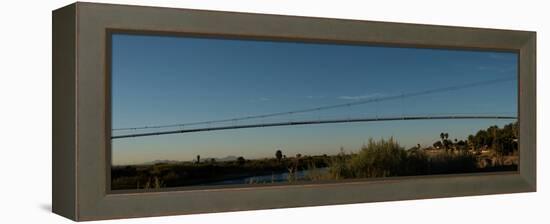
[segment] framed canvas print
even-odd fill
[[[53,212],[74,220],[89,220],[337,204],[536,191],[536,70],[536,37],[535,32],[269,15],[85,3],[76,3],[54,11],[53,18]]]

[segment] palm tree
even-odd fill
[[[440,133],[441,142],[444,149],[446,149],[446,145],[445,142],[446,144],[445,139],[445,133],[441,132],[443,133]]]
[[[277,150],[275,154],[277,160],[280,162],[282,158],[282,151],[281,150]]]

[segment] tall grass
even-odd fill
[[[356,177],[380,177],[395,176],[405,172],[403,164],[406,164],[407,158],[407,153],[392,137],[388,140],[382,139],[378,141],[374,141],[373,139],[369,139],[367,145],[362,147],[358,155],[353,157],[350,164],[353,171]]]
[[[329,168],[329,172],[331,179],[355,178],[368,178],[415,175],[440,174],[466,172],[474,171],[477,167],[477,159],[472,153],[464,152],[457,153],[449,152],[442,152],[434,156],[427,155],[424,151],[419,150],[413,151],[404,150],[393,138],[387,140],[383,139],[376,141],[370,138],[367,144],[363,146],[357,154],[348,154],[342,153],[331,161]]]
[[[435,155],[429,158],[428,169],[429,174],[438,174],[459,173],[470,172],[474,171],[478,168],[478,164],[477,157],[473,153],[467,152],[462,152],[452,153],[446,152]]]
[[[159,177],[155,177],[153,178],[148,180],[143,187],[144,190],[157,190],[163,187],[164,187],[164,185],[163,181],[158,178]],[[138,181],[137,188],[140,189],[140,186]]]

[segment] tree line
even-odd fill
[[[467,140],[459,140],[455,138],[454,141],[449,139],[449,133],[440,133],[440,140],[433,143],[433,147],[437,149],[452,150],[471,150],[475,151],[488,150],[492,150],[501,155],[508,155],[512,154],[518,150],[518,122],[516,122],[505,125],[501,128],[495,125],[488,128],[480,130],[474,135],[469,135]]]

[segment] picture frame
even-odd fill
[[[53,11],[53,56],[52,81],[53,85],[52,192],[53,212],[76,221],[186,214],[356,203],[450,197],[525,192],[536,192],[536,32],[460,27],[303,17],[136,6],[89,3],[78,2]],[[182,36],[209,37],[221,36],[255,40],[282,40],[302,42],[356,44],[445,49],[485,50],[515,52],[519,54],[518,68],[519,88],[518,112],[519,118],[519,170],[512,172],[441,175],[414,177],[391,177],[380,179],[322,183],[281,185],[253,187],[201,188],[148,192],[113,192],[110,187],[111,133],[110,58],[110,35],[114,32]]]

